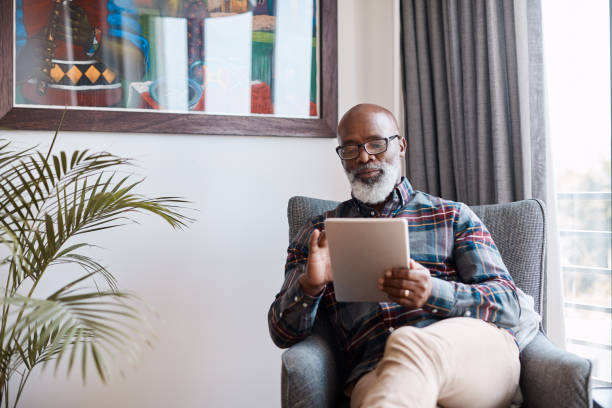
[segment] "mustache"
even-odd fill
[[[350,173],[354,175],[363,170],[368,170],[373,169],[380,170],[383,174],[385,171],[384,166],[379,164],[378,165],[373,163],[367,163],[362,165],[351,170]]]

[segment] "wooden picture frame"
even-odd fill
[[[133,111],[79,107],[67,109],[62,128],[63,130],[80,131],[159,133],[214,135],[289,136],[300,137],[315,137],[326,138],[335,137],[338,115],[337,29],[337,0],[319,0],[320,48],[319,117],[310,119],[261,116],[230,116],[206,114]],[[22,130],[55,130],[65,108],[44,108],[15,106],[14,89],[13,55],[15,42],[14,35],[14,0],[0,0],[0,84],[0,127]]]

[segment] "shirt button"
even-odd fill
[[[438,310],[434,308],[432,311],[433,314],[435,314],[439,311]]]
[[[465,316],[470,317],[471,316],[471,312],[469,310],[465,312]]]
[[[308,304],[305,302],[303,302],[302,305],[304,308],[308,307]]]
[[[388,330],[389,333],[392,333],[394,331],[394,327],[389,327]]]
[[[299,301],[299,297],[297,296],[294,297],[294,302],[298,302]]]

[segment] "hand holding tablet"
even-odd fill
[[[429,298],[431,294],[433,286],[429,270],[415,261],[411,259],[409,268],[393,268],[385,271],[385,274],[378,279],[378,288],[388,294],[390,300],[406,307],[413,309],[422,308]]]
[[[332,273],[326,233],[315,229],[312,233],[309,242],[309,255],[306,273],[299,277],[299,282],[303,291],[312,296],[317,296],[323,289],[326,284],[332,281]]]

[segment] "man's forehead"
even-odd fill
[[[397,126],[394,117],[387,112],[380,110],[361,110],[363,111],[352,112],[344,117],[340,123],[338,130],[338,136],[342,139],[350,137],[361,137],[390,136],[386,133],[397,131]]]

